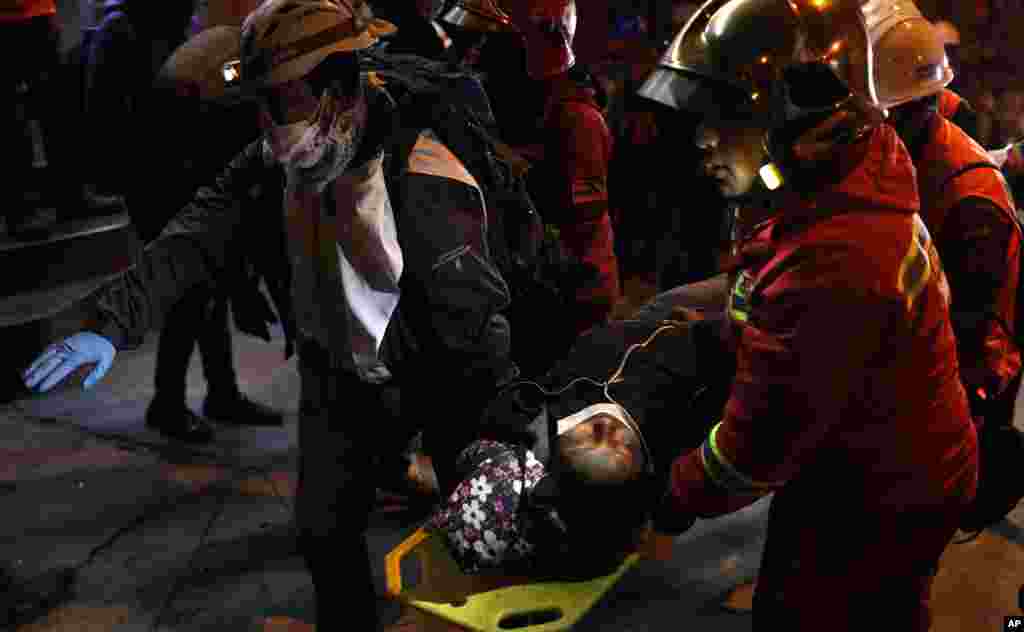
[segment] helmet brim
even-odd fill
[[[271,71],[258,80],[249,81],[243,76],[238,95],[250,98],[261,95],[270,87],[305,77],[327,57],[332,54],[342,52],[355,52],[369,48],[379,43],[380,39],[394,35],[398,30],[396,25],[386,20],[373,18],[365,30],[355,36],[346,38],[275,66]]]
[[[493,17],[456,5],[440,17],[441,21],[468,31],[489,33],[504,32],[513,33],[519,30],[512,24],[510,20],[500,19],[496,16]]]
[[[637,92],[638,96],[651,100],[678,111],[712,119],[756,124],[760,121],[761,115],[745,92],[729,84],[699,74],[659,65],[648,77]]]

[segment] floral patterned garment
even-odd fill
[[[490,440],[478,440],[461,452],[458,466],[460,471],[469,473],[456,488],[439,511],[428,521],[427,528],[442,537],[453,557],[463,571],[469,574],[500,570],[507,572],[514,567],[530,566],[530,558],[535,554],[538,543],[534,541],[536,516],[526,515],[519,509],[523,489],[531,490],[545,474],[545,467],[535,456],[533,452]]]

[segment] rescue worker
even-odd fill
[[[589,73],[577,65],[572,46],[577,20],[575,0],[517,0],[508,10],[525,43],[527,72],[532,79],[541,82],[546,104],[543,117],[544,160],[530,171],[537,178],[530,186],[545,223],[556,226],[562,244],[569,254],[598,270],[598,281],[577,293],[568,340],[592,326],[605,321],[621,294],[618,268],[608,201],[608,168],[612,151],[612,136],[597,102]]]
[[[880,105],[890,111],[890,121],[911,153],[916,167],[922,217],[940,253],[952,293],[952,321],[958,344],[960,373],[977,416],[983,408],[1007,399],[1000,408],[1012,410],[1020,380],[1021,352],[1016,341],[1015,321],[1017,288],[1019,283],[1021,239],[1013,198],[1002,174],[985,149],[940,113],[945,87],[954,77],[937,30],[912,3],[901,0],[883,0],[865,5],[865,15],[875,52],[875,72]]]
[[[492,0],[458,0],[446,11],[439,16],[439,20],[447,28],[453,32],[453,44],[452,65],[458,68],[475,69],[479,63],[481,51],[490,33],[514,33],[515,29],[509,16]],[[460,91],[464,96],[465,101],[484,126],[494,135],[498,136],[498,127],[491,107],[490,100],[481,81],[476,79],[470,81],[464,81]],[[500,149],[505,156],[511,155],[511,150],[502,144]]]
[[[290,278],[290,297],[273,297],[279,313],[293,312],[298,329],[301,396],[299,419],[299,486],[295,505],[299,546],[314,581],[318,630],[374,630],[380,625],[365,534],[378,474],[400,461],[412,435],[423,428],[425,451],[431,455],[441,491],[454,484],[454,457],[470,440],[484,404],[517,372],[508,358],[508,326],[498,314],[508,303],[508,286],[487,259],[485,217],[478,185],[459,160],[429,132],[421,133],[396,184],[401,202],[392,209],[390,184],[386,187],[381,162],[397,120],[392,97],[359,70],[359,53],[393,30],[362,2],[323,0],[267,0],[243,22],[240,51],[241,88],[260,99],[266,135],[236,156],[213,185],[200,188],[193,200],[145,250],[133,268],[83,301],[84,330],[47,349],[23,374],[28,387],[38,392],[49,390],[83,365],[95,365],[82,384],[88,388],[103,376],[126,341],[158,326],[168,310],[190,288],[213,279],[222,282],[231,234],[249,235],[247,256]],[[282,211],[264,213],[251,197],[281,200]],[[344,577],[345,599],[338,599],[339,573]],[[278,249],[271,235],[287,235]]]
[[[725,142],[744,149],[721,167],[767,161],[758,172],[773,191],[773,212],[742,235],[730,278],[727,335],[736,355],[736,376],[722,417],[699,449],[681,455],[672,466],[670,490],[656,516],[656,529],[666,534],[688,528],[694,516],[710,518],[734,511],[774,491],[753,611],[754,629],[820,630],[823,623],[838,630],[859,630],[881,625],[889,629],[926,631],[930,625],[929,588],[941,555],[975,492],[977,481],[977,437],[959,375],[949,309],[949,290],[927,228],[916,214],[919,208],[913,164],[894,130],[884,125],[869,71],[870,45],[858,4],[809,0],[710,0],[679,34],[640,93],[677,109],[700,112],[704,117],[697,141],[706,148]]]
[[[457,0],[449,9],[440,16],[440,20],[457,32],[469,34],[461,44],[455,43],[459,49],[457,57],[459,63],[475,66],[478,62],[481,49],[486,42],[488,33],[506,33],[515,31],[511,18],[494,0]]]

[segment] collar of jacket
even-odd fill
[[[816,168],[817,179],[801,178],[801,182],[822,182],[820,187],[798,190],[792,187],[781,190],[776,206],[780,219],[776,234],[801,228],[831,216],[853,212],[884,212],[910,215],[921,210],[914,167],[909,154],[894,129],[887,125],[881,125],[863,140],[840,149],[833,160]]]

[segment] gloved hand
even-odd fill
[[[89,389],[106,374],[112,365],[116,352],[112,343],[105,338],[92,332],[80,332],[48,347],[22,374],[26,387],[38,393],[47,392],[77,370],[88,364],[96,364],[83,383],[83,390]]]

